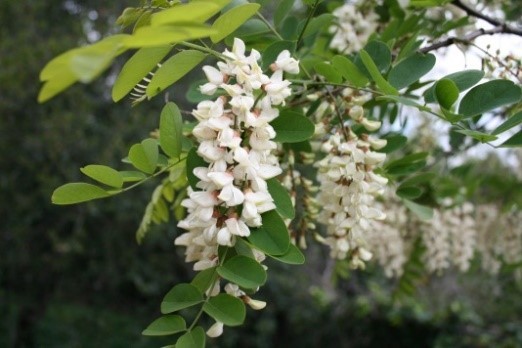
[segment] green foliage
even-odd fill
[[[132,164],[135,168],[144,172],[148,174],[152,174],[156,169],[158,163],[159,153],[157,140],[148,138],[144,140],[140,143],[132,146],[129,151],[128,157]]]
[[[206,339],[204,330],[198,326],[184,334],[185,335],[180,336],[176,343],[175,348],[201,348],[205,347],[205,343]]]
[[[295,217],[295,210],[292,203],[291,198],[286,189],[277,179],[274,178],[267,180],[268,191],[272,197],[276,206],[276,210],[283,218],[292,219]]]
[[[459,106],[459,113],[466,117],[472,117],[495,109],[502,106],[519,102],[522,96],[522,92],[521,88],[510,81],[502,80],[493,80],[477,86],[471,89],[463,98]]]
[[[223,14],[213,23],[212,28],[216,33],[209,36],[214,44],[222,40],[226,37],[231,34],[251,17],[259,10],[260,6],[259,4],[250,3],[248,4],[240,5],[231,9]]]
[[[82,173],[99,182],[108,186],[116,188],[121,188],[123,185],[124,179],[121,173],[109,167],[101,165],[89,165],[80,169]]]
[[[171,289],[165,296],[161,304],[161,312],[164,314],[172,313],[185,308],[191,307],[200,303],[203,302],[203,296],[199,290],[194,286],[190,284],[178,284]]]
[[[290,244],[290,240],[287,228],[284,222],[277,212],[273,211],[270,211],[262,214],[262,226],[251,230],[251,234],[246,239],[256,248],[269,255],[282,255],[286,253]]]
[[[305,257],[299,248],[294,245],[295,244],[290,244],[288,249],[284,254],[280,255],[269,255],[273,258],[281,262],[293,265],[300,265],[305,263]]]
[[[419,80],[423,76],[427,74],[434,66],[436,62],[435,56],[431,54],[424,55],[419,53],[416,53],[411,56],[401,61],[391,69],[388,78],[389,83],[394,87],[398,89],[404,88]]]
[[[54,204],[63,205],[74,204],[88,201],[96,199],[103,198],[110,196],[110,194],[105,190],[97,186],[91,184],[83,183],[70,183],[59,187],[54,191],[51,199]]]
[[[295,143],[307,140],[313,135],[315,129],[313,123],[308,118],[297,112],[289,110],[283,110],[275,120],[270,123],[276,132],[276,136],[273,140],[284,143]]]
[[[160,137],[159,141],[161,149],[169,156],[172,158],[179,158],[182,151],[182,118],[181,113],[176,104],[172,102],[168,102],[164,107],[161,113],[160,120]]]
[[[238,255],[229,259],[221,266],[217,268],[217,272],[221,277],[246,289],[255,289],[265,283],[266,279],[266,272],[260,264],[252,258],[240,255]]]
[[[172,335],[186,330],[186,325],[185,321],[181,316],[177,315],[166,315],[157,319],[150,324],[142,333],[143,335],[148,336],[159,336]]]
[[[239,299],[233,296],[226,294],[220,294],[210,298],[203,306],[203,311],[214,319],[228,326],[236,326],[240,325],[245,321],[246,311],[244,303]]]

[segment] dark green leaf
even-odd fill
[[[312,35],[316,34],[322,30],[329,27],[335,17],[331,14],[327,13],[324,13],[311,19],[303,34],[303,38],[306,38]],[[303,21],[299,27],[300,31],[303,24],[304,25]]]
[[[276,26],[276,27],[280,27],[283,21],[291,11],[292,8],[295,2],[295,0],[282,0],[277,7],[274,16],[274,22]]]
[[[386,81],[379,71],[378,67],[377,67],[370,56],[364,49],[359,52],[359,56],[364,65],[367,69],[370,75],[375,82],[378,88],[387,94],[394,95],[398,95],[398,91]]]
[[[205,293],[215,281],[217,278],[217,274],[216,269],[214,266],[213,268],[209,268],[199,272],[193,279],[191,282],[191,285],[195,286],[201,293]]]
[[[255,260],[249,257],[241,255],[236,255],[228,260],[221,266],[217,268],[218,274],[225,279],[243,288],[250,289],[255,289],[266,282],[266,272],[262,266]]]
[[[332,58],[332,64],[335,69],[340,72],[345,79],[353,84],[357,87],[363,87],[367,85],[369,81],[368,79],[351,60],[344,56],[337,55]]]
[[[459,113],[467,117],[472,117],[492,110],[504,105],[511,104],[519,102],[522,94],[521,88],[510,81],[506,80],[493,80],[477,86],[471,89],[463,98],[459,106]]]
[[[273,210],[262,214],[262,226],[251,229],[251,233],[247,240],[256,248],[270,255],[282,255],[286,253],[290,244],[290,240],[289,233],[283,220],[276,211]]]
[[[273,141],[289,143],[301,142],[310,139],[314,133],[315,129],[314,124],[307,118],[298,112],[287,110],[282,110],[279,116],[275,120],[270,123],[276,132],[276,136]]]
[[[221,322],[228,326],[236,326],[240,325],[244,322],[246,311],[244,303],[239,299],[230,295],[222,293],[214,297],[212,297],[204,304],[203,309],[206,313],[217,321]]]
[[[159,141],[162,149],[167,155],[173,158],[178,158],[182,151],[182,118],[181,113],[176,104],[172,102],[168,102],[164,107],[161,113],[160,120],[160,137]]]
[[[82,173],[97,181],[106,185],[111,186],[117,188],[121,188],[123,185],[123,178],[121,174],[117,171],[107,166],[99,165],[89,165],[80,169]]]
[[[522,131],[521,131],[517,133],[500,145],[502,147],[517,147],[522,146]]]
[[[285,218],[292,219],[295,217],[295,211],[288,190],[275,178],[267,180],[268,190],[273,199],[276,206],[276,210],[281,216]]]
[[[305,263],[305,258],[303,254],[299,248],[293,244],[290,244],[288,249],[286,253],[282,255],[271,255],[273,258],[281,262],[294,265],[300,265]]]
[[[157,319],[150,324],[142,333],[142,335],[149,336],[160,336],[171,335],[186,330],[186,325],[185,321],[181,316],[177,315],[166,315]]]
[[[319,74],[325,77],[327,81],[335,83],[341,83],[342,81],[342,77],[340,72],[335,69],[332,65],[325,62],[322,62],[314,66],[315,71]]]
[[[402,185],[407,186],[412,186],[432,181],[437,175],[435,174],[437,173],[430,172],[426,172],[424,173],[420,173],[412,176],[403,181]]]
[[[454,131],[468,136],[478,140],[483,143],[493,141],[497,139],[497,136],[486,133],[485,133],[478,131],[466,129],[458,129]]]
[[[179,337],[176,343],[175,348],[204,348],[205,346],[206,338],[204,330],[199,326]]]
[[[383,42],[374,40],[369,42],[364,48],[364,51],[370,56],[372,61],[374,62],[377,69],[381,74],[387,71],[391,64],[391,58],[392,60],[391,52],[387,45]],[[355,64],[359,67],[361,71],[365,71],[368,67],[361,60],[362,57],[358,56],[355,60]]]
[[[197,154],[197,149],[198,148],[194,147],[188,152],[186,162],[187,177],[190,185],[193,189],[197,190],[196,186],[200,179],[196,177],[193,172],[194,168],[201,167],[208,167],[209,164],[202,158]]]
[[[387,142],[386,146],[379,150],[379,152],[388,153],[394,152],[395,151],[405,146],[407,142],[408,138],[402,135],[393,135],[391,136],[387,136],[383,138],[387,140]]]
[[[54,191],[51,199],[53,204],[62,205],[75,204],[101,198],[104,198],[110,196],[108,192],[97,186],[85,183],[69,183],[59,187]]]
[[[406,186],[400,185],[396,191],[397,196],[407,199],[415,199],[421,196],[423,192],[420,188],[413,186]]]
[[[448,79],[454,82],[460,92],[462,92],[473,86],[481,80],[484,75],[484,72],[480,70],[464,70],[464,71],[453,73],[445,76],[441,79]],[[424,96],[426,103],[436,102],[435,96],[435,92],[434,85],[424,92]]]
[[[522,112],[518,112],[518,113],[510,117],[504,122],[495,129],[492,133],[493,135],[497,135],[502,133],[516,126],[521,123],[522,123]]]
[[[178,284],[171,289],[165,296],[161,304],[161,311],[163,314],[170,313],[186,308],[193,306],[203,301],[203,296],[201,292],[194,285],[188,284]]]
[[[431,70],[435,64],[436,60],[435,56],[431,54],[425,55],[420,53],[416,53],[411,56],[403,60],[392,68],[388,76],[388,80],[391,85],[398,89],[401,89],[408,86],[417,81]]]

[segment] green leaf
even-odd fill
[[[464,70],[464,71],[453,73],[445,76],[441,79],[448,79],[454,82],[460,92],[462,92],[473,86],[481,80],[484,75],[484,72],[480,70]],[[428,89],[424,92],[424,96],[426,103],[436,102],[435,95],[435,85]]]
[[[516,103],[520,101],[522,94],[521,88],[510,81],[506,80],[493,80],[477,86],[471,89],[463,98],[459,106],[459,113],[467,117],[472,117],[492,110],[504,105]]]
[[[425,206],[414,202],[407,199],[403,199],[403,201],[405,205],[408,209],[414,213],[422,220],[430,220],[433,216],[433,209],[430,207]]]
[[[281,262],[288,264],[296,265],[300,265],[305,263],[305,257],[304,255],[298,247],[293,244],[290,244],[288,249],[287,252],[281,255],[269,255],[273,258]]]
[[[495,129],[492,133],[493,135],[497,135],[502,133],[522,123],[522,112],[518,112],[518,113],[510,117],[504,122]]]
[[[116,102],[122,99],[150,72],[154,70],[159,62],[171,51],[172,47],[170,46],[161,46],[159,47],[149,47],[140,49],[125,63],[114,84],[112,91],[112,99]]]
[[[404,182],[400,185],[408,186],[412,186],[432,181],[437,176],[436,173],[432,172],[426,172],[424,173],[420,173],[412,176],[403,181]]]
[[[129,182],[135,182],[143,180],[147,178],[147,177],[143,172],[135,171],[119,171],[119,172],[122,177],[124,183]]]
[[[399,197],[407,199],[415,199],[421,196],[423,192],[420,188],[413,186],[404,186],[402,185],[397,188],[396,193]]]
[[[191,282],[191,285],[195,286],[201,293],[205,293],[215,281],[217,278],[217,274],[216,269],[214,266],[213,268],[209,268],[202,271],[198,272]]]
[[[172,158],[178,158],[182,151],[182,117],[178,106],[172,102],[168,102],[164,107],[161,113],[160,120],[160,135],[159,142],[162,149],[166,154]]]
[[[179,338],[176,343],[175,348],[204,348],[206,339],[205,332],[202,328],[198,326],[181,336]]]
[[[390,162],[386,164],[385,168],[388,174],[393,175],[400,176],[410,174],[422,168],[426,165],[426,158],[429,153],[423,152],[408,155],[396,160]]]
[[[329,27],[333,21],[335,17],[331,14],[327,13],[323,13],[311,19],[303,34],[303,39],[316,34],[322,30]],[[304,25],[305,21],[300,23],[299,31],[301,31],[302,26]]]
[[[273,210],[262,214],[262,226],[256,228],[252,228],[250,236],[246,238],[254,247],[270,255],[282,255],[287,252],[290,244],[290,239],[288,230],[283,220],[276,211]]]
[[[332,64],[335,69],[340,72],[345,79],[353,84],[357,87],[363,87],[367,85],[369,81],[368,79],[351,60],[344,56],[337,55],[332,58]]]
[[[152,174],[155,170],[158,162],[158,148],[157,141],[153,139],[144,139],[140,144],[136,144],[131,147],[128,157],[134,167],[148,174]]]
[[[278,56],[282,51],[287,50],[291,52],[295,52],[295,42],[290,41],[286,41],[277,41],[273,43],[266,48],[262,54],[262,66],[263,70],[268,69],[271,64],[274,63]]]
[[[213,23],[212,28],[215,32],[214,34],[210,35],[211,40],[213,43],[217,43],[226,37],[231,34],[251,17],[257,12],[261,5],[252,3],[247,4],[241,5],[233,8],[222,15]]]
[[[466,129],[458,129],[454,131],[468,136],[478,140],[483,143],[493,141],[497,139],[497,136],[486,133],[485,133],[478,131]]]
[[[95,180],[106,185],[111,186],[117,188],[121,188],[123,185],[123,179],[121,174],[117,171],[107,166],[99,165],[89,165],[80,169],[82,173]]]
[[[178,284],[171,289],[165,296],[161,304],[161,313],[165,314],[170,313],[199,304],[203,301],[203,296],[199,289],[193,285],[189,284]]]
[[[287,110],[282,110],[277,118],[271,122],[271,126],[275,129],[276,136],[273,140],[278,142],[289,143],[301,142],[309,139],[313,136],[315,129],[314,124],[307,118],[298,112]]]
[[[157,319],[150,324],[142,333],[142,335],[149,336],[160,336],[171,335],[186,330],[186,325],[185,321],[181,316],[177,315],[166,315]]]
[[[322,62],[314,66],[315,71],[319,74],[325,77],[327,81],[335,83],[341,83],[342,81],[342,76],[339,71],[336,70],[332,65],[325,62]]]
[[[184,50],[165,61],[159,69],[155,73],[151,81],[147,87],[146,92],[147,96],[151,98],[159,93],[180,79],[188,73],[204,60],[207,54],[194,50]]]
[[[133,35],[126,38],[123,43],[128,48],[133,48],[152,47],[163,46],[189,40],[207,37],[215,33],[215,30],[203,24],[193,24],[187,23],[182,25],[145,26],[138,28],[133,34]]]
[[[453,105],[457,100],[459,96],[459,90],[456,84],[452,80],[448,79],[441,79],[434,85],[435,89],[434,88],[436,100],[444,109],[450,110]]]
[[[389,68],[391,64],[392,57],[391,52],[388,46],[384,42],[373,40],[368,43],[364,48],[364,50],[371,58],[380,73],[386,72]],[[355,60],[355,64],[360,67],[361,71],[364,71],[365,65],[361,59],[360,54]]]
[[[274,23],[276,27],[280,27],[283,22],[283,21],[288,15],[291,11],[295,2],[295,0],[282,0],[277,7],[274,14]]]
[[[435,65],[436,59],[434,55],[430,54],[425,55],[420,53],[416,53],[411,56],[403,60],[392,68],[388,76],[388,80],[391,85],[398,89],[401,89],[408,86],[417,81],[423,76],[427,74]]]
[[[194,168],[201,167],[208,167],[209,164],[202,158],[197,154],[197,148],[193,147],[189,151],[187,155],[186,164],[187,175],[188,181],[190,185],[194,190],[198,190],[196,186],[200,179],[195,176],[193,172]]]
[[[229,281],[234,283],[243,288],[250,289],[255,289],[266,282],[266,272],[262,266],[255,260],[249,257],[241,255],[236,255],[228,260],[221,266],[217,268],[217,271],[220,276]]]
[[[522,146],[522,131],[520,131],[501,144],[500,147],[517,147]]]
[[[75,204],[101,198],[109,197],[110,195],[107,191],[97,186],[91,184],[85,183],[69,183],[59,187],[54,191],[51,199],[53,204],[62,205]]]
[[[223,293],[211,298],[202,306],[205,313],[206,313],[217,321],[221,322],[228,326],[236,326],[240,325],[244,322],[246,311],[244,303],[239,298]]]
[[[268,191],[272,197],[276,206],[276,210],[281,216],[285,218],[292,219],[295,217],[295,211],[288,190],[275,178],[267,180]]]
[[[154,26],[178,24],[190,23],[191,22],[202,23],[220,11],[225,5],[221,6],[213,1],[199,1],[197,2],[189,3],[178,5],[154,14],[151,18],[151,25]]]
[[[386,146],[380,149],[379,152],[388,153],[394,152],[395,151],[405,146],[407,142],[408,138],[406,136],[400,135],[389,135],[383,138],[387,140],[387,142]]]
[[[385,80],[379,71],[378,67],[375,64],[370,56],[364,49],[359,52],[359,57],[360,57],[364,65],[367,69],[372,78],[375,82],[378,88],[382,90],[384,93],[392,95],[398,95],[398,91]]]

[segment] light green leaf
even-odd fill
[[[288,249],[287,252],[281,255],[269,255],[273,258],[281,262],[288,264],[296,265],[300,265],[305,263],[305,257],[304,255],[298,247],[293,244],[290,244]]]
[[[172,47],[170,46],[161,46],[159,47],[149,47],[138,50],[124,65],[116,80],[112,90],[112,99],[116,102],[123,98],[150,72],[154,70],[159,62],[171,51]]]
[[[398,91],[385,80],[379,71],[379,70],[368,53],[364,50],[359,51],[359,56],[379,89],[381,89],[384,93],[392,95],[398,95]]]
[[[182,117],[179,109],[176,104],[172,102],[168,102],[164,107],[161,113],[160,120],[160,135],[159,142],[162,149],[166,154],[172,158],[178,158],[182,151]]]
[[[481,80],[484,75],[484,72],[480,70],[465,70],[459,72],[453,73],[445,76],[441,79],[448,79],[454,82],[460,92],[462,92],[473,86]],[[435,95],[435,86],[432,86],[424,92],[424,96],[426,103],[436,102]]]
[[[72,85],[77,82],[77,78],[73,74],[66,70],[63,71],[63,72],[55,76],[51,79],[45,82],[40,91],[38,97],[38,102],[42,103],[52,98],[68,88]]]
[[[357,87],[363,87],[367,85],[369,81],[368,79],[351,60],[344,56],[337,55],[332,58],[332,64],[342,75],[345,79],[353,84]]]
[[[101,198],[109,197],[110,195],[107,191],[97,186],[91,184],[85,183],[69,183],[59,187],[54,191],[51,199],[53,204],[62,205],[75,204]]]
[[[408,86],[417,81],[423,76],[427,74],[435,65],[436,59],[434,55],[430,54],[425,55],[420,53],[416,53],[411,56],[403,60],[392,68],[388,76],[388,80],[391,85],[398,89],[401,89]]]
[[[288,190],[275,178],[267,180],[268,190],[273,199],[276,206],[276,211],[283,217],[289,219],[293,219],[295,216],[295,211]]]
[[[249,257],[241,255],[236,255],[228,260],[221,266],[217,268],[218,274],[225,279],[243,288],[250,289],[255,289],[266,282],[266,272],[262,266],[255,260]]]
[[[197,23],[202,23],[220,11],[223,6],[220,5],[212,1],[199,1],[196,2],[178,5],[171,7],[170,9],[164,10],[154,14],[151,18],[151,25],[154,26],[178,24],[182,25],[186,23],[196,22]]]
[[[119,172],[122,177],[124,183],[129,182],[135,182],[143,180],[147,178],[147,177],[143,172],[135,171],[119,171]]]
[[[239,299],[230,295],[222,293],[209,299],[203,306],[204,313],[206,313],[217,321],[221,322],[228,326],[236,326],[241,325],[244,321],[246,313],[245,304]]]
[[[502,133],[516,126],[521,123],[522,123],[522,112],[518,112],[518,113],[510,117],[504,122],[495,129],[492,133],[493,135],[497,135]]]
[[[519,102],[521,98],[522,94],[521,88],[510,81],[506,80],[493,80],[477,86],[471,89],[463,98],[459,106],[459,113],[467,117],[472,117],[492,110],[505,105]]]
[[[455,83],[449,79],[440,79],[435,85],[435,92],[436,100],[444,109],[450,110],[453,105],[457,100],[459,95],[459,90]]]
[[[250,236],[246,239],[256,248],[270,255],[282,255],[287,252],[290,244],[290,239],[288,230],[283,220],[275,210],[273,210],[262,214],[262,226],[256,228],[252,228]]]
[[[478,131],[466,129],[458,129],[454,131],[468,136],[478,140],[483,143],[493,141],[497,139],[497,136],[486,133],[485,133]]]
[[[202,271],[198,272],[191,282],[191,285],[195,286],[201,293],[205,293],[215,281],[216,280],[218,275],[217,274],[216,269],[214,266],[213,268],[209,268]]]
[[[206,54],[195,50],[184,50],[165,61],[159,69],[155,73],[148,86],[147,85],[146,93],[149,98],[153,97],[180,79],[201,63],[206,56]]]
[[[289,143],[301,142],[307,140],[313,136],[315,129],[315,127],[309,119],[297,112],[289,110],[282,110],[279,116],[275,120],[270,123],[276,132],[276,136],[273,141]]]
[[[250,3],[235,7],[230,10],[226,12],[222,15],[213,23],[212,28],[215,32],[214,34],[210,35],[210,37],[213,43],[217,43],[226,37],[231,34],[251,17],[257,12],[260,7],[259,4]]]
[[[178,284],[171,289],[165,296],[161,304],[161,313],[165,314],[170,313],[199,304],[203,301],[203,296],[201,292],[194,285],[188,284]]]
[[[522,146],[522,131],[520,131],[501,144],[500,147],[518,147]]]
[[[184,24],[182,25],[147,26],[138,28],[133,34],[133,35],[126,38],[123,42],[126,48],[131,48],[154,47],[177,43],[183,41],[207,37],[216,32],[207,26],[202,24]]]
[[[194,147],[187,153],[186,166],[188,182],[193,189],[198,190],[196,186],[200,179],[195,176],[193,172],[194,168],[201,167],[207,167],[210,165],[206,161],[197,154],[197,149],[198,148]]]
[[[128,157],[134,167],[148,174],[152,174],[155,170],[158,162],[158,148],[157,141],[153,139],[144,139],[140,144],[136,144],[131,147]]]
[[[428,220],[432,219],[433,215],[433,209],[430,207],[422,205],[419,204],[414,202],[407,199],[403,199],[403,201],[405,205],[408,209],[414,213],[422,220]]]
[[[160,336],[171,335],[186,330],[186,325],[185,321],[181,316],[177,315],[166,315],[157,319],[150,324],[142,333],[142,335],[149,336]]]
[[[314,68],[317,73],[325,77],[327,81],[335,83],[341,83],[342,81],[342,76],[340,72],[336,70],[336,68],[330,64],[329,64],[325,62],[321,62],[321,63],[315,65]]]
[[[117,188],[121,188],[123,185],[123,178],[121,174],[117,171],[107,166],[99,165],[89,165],[79,169],[82,173],[97,181],[106,185],[111,186]]]
[[[181,336],[179,338],[176,343],[175,348],[204,348],[205,346],[206,337],[203,328],[198,326]]]

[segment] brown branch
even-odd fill
[[[451,2],[451,3],[465,12],[470,16],[478,18],[483,20],[495,26],[504,26],[505,24],[498,20],[485,15],[472,8],[469,7],[461,2],[461,0],[455,0]]]

